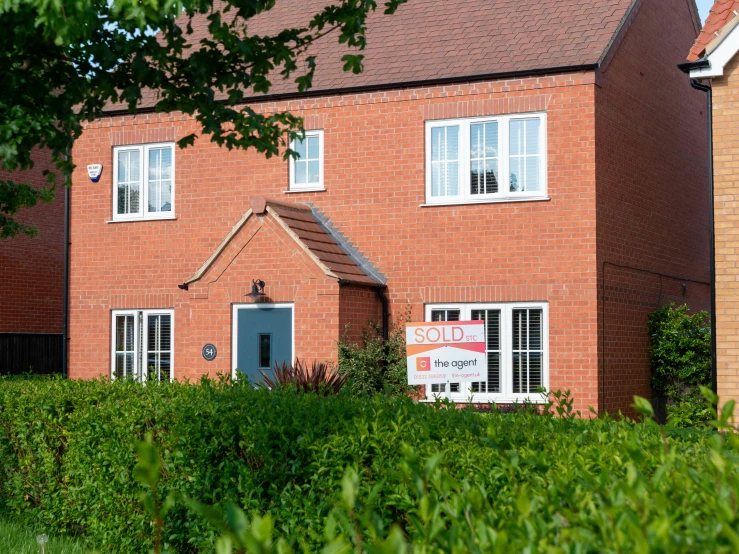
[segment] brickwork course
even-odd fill
[[[0,239],[0,333],[58,334],[62,332],[63,318],[64,228],[64,188],[59,186],[52,204],[40,202],[35,207],[23,210],[18,214],[17,219],[38,229],[38,235],[32,238],[24,235],[18,235],[13,238]],[[27,171],[11,173],[0,171],[0,179],[11,179],[20,183],[29,183],[38,188],[48,187],[43,171],[47,169],[53,169],[48,153],[38,151],[33,154],[34,167]]]
[[[361,255],[386,277],[391,320],[410,310],[413,321],[423,321],[425,305],[440,303],[547,302],[549,309],[549,389],[571,389],[578,409],[629,413],[633,394],[650,397],[647,314],[667,301],[688,302],[694,309],[708,307],[707,161],[705,99],[677,69],[700,29],[694,3],[687,0],[497,2],[495,10],[480,10],[490,3],[411,1],[392,16],[373,16],[363,76],[346,76],[332,68],[343,52],[332,45],[312,95],[293,95],[289,85],[275,84],[274,96],[250,101],[256,111],[288,110],[304,118],[306,129],[324,130],[324,192],[284,193],[289,189],[288,162],[253,153],[221,150],[204,136],[187,150],[176,150],[176,220],[111,223],[113,149],[117,146],[176,140],[198,130],[195,122],[184,114],[142,112],[135,116],[113,113],[88,124],[73,153],[78,166],[72,191],[70,314],[70,376],[82,379],[110,374],[112,309],[174,309],[175,377],[186,378],[232,372],[232,304],[248,302],[253,278],[265,280],[268,300],[295,304],[295,352],[298,358],[336,360],[337,342],[346,331],[356,341],[367,319],[381,323],[381,308],[375,289],[361,284],[339,285],[277,219],[263,215],[248,219],[223,248],[219,248],[258,196],[316,207]],[[546,112],[548,200],[425,207],[425,122],[429,120],[526,113]],[[106,166],[99,183],[90,183],[83,168],[94,162]],[[298,18],[321,4],[306,1],[294,15],[284,1],[285,15]],[[184,290],[177,287],[195,275],[216,251],[212,266]],[[200,354],[206,342],[218,346],[219,356],[208,363]],[[284,26],[294,20],[275,17],[269,24]]]

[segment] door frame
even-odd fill
[[[290,308],[291,312],[291,364],[295,357],[295,312],[294,303],[234,303],[232,306],[232,327],[231,325],[232,335],[231,342],[232,348],[231,352],[232,356],[232,379],[236,379],[237,374],[238,326],[238,310],[245,309],[273,309]]]

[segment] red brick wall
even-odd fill
[[[550,388],[572,388],[579,407],[597,406],[597,298],[595,232],[594,74],[585,73],[298,100],[256,107],[261,110],[288,109],[305,117],[307,127],[325,130],[325,192],[289,195],[289,200],[314,203],[387,277],[392,316],[401,313],[410,302],[415,320],[422,319],[425,302],[549,301],[550,311]],[[110,224],[112,146],[175,139],[197,130],[192,121],[181,115],[145,115],[102,119],[89,125],[75,147],[75,159],[81,168],[92,162],[106,165],[100,182],[92,185],[80,169],[75,176],[72,209],[71,344],[71,375],[80,377],[109,373],[110,310],[115,307],[146,308],[151,298],[175,308],[176,375],[194,377],[209,369],[230,369],[230,292],[221,289],[219,318],[202,315],[196,290],[180,291],[176,287],[196,271],[249,206],[255,194],[282,197],[288,182],[288,164],[280,159],[267,160],[256,154],[220,150],[205,139],[176,155],[176,220]],[[428,119],[547,110],[549,201],[421,208],[424,201],[424,121]],[[333,357],[341,320],[333,290],[325,290],[310,315],[314,335],[295,351],[299,357]],[[241,259],[245,269],[238,285],[245,294],[253,277],[262,277],[269,285],[286,276],[287,266],[272,259],[265,267],[259,255]],[[206,337],[204,327],[220,341],[218,363],[206,366],[197,360]],[[324,310],[326,320],[314,316]]]
[[[362,344],[363,332],[370,322],[382,328],[382,306],[376,289],[360,286],[345,286],[340,289],[339,319],[340,325],[340,339],[353,344]]]
[[[708,203],[705,94],[692,89],[688,78],[677,68],[698,33],[691,16],[691,3],[685,0],[644,0],[612,59],[607,59],[595,94],[598,264],[601,309],[600,340],[601,373],[600,394],[602,407],[611,412],[624,411],[630,414],[633,394],[650,398],[647,317],[655,308],[669,301],[687,302],[695,309],[709,309],[709,286],[709,275]],[[659,273],[682,278],[660,277]]]
[[[59,185],[54,203],[48,204],[41,202],[31,209],[23,210],[17,216],[19,221],[37,226],[39,233],[37,237],[17,236],[11,239],[0,239],[0,332],[29,333],[61,333],[63,329],[64,205],[64,188]],[[52,169],[48,154],[37,151],[33,157],[35,165],[31,171],[12,173],[0,172],[0,179],[11,179],[17,182],[29,182],[40,189],[49,186],[42,173],[46,169]]]

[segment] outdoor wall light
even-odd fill
[[[245,295],[256,300],[258,297],[265,295],[263,291],[265,286],[265,281],[258,279],[254,279],[252,282],[252,288],[251,292]]]

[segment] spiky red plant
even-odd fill
[[[315,360],[310,367],[303,361],[297,358],[293,364],[286,362],[281,364],[275,363],[272,377],[260,369],[262,377],[262,385],[270,389],[280,388],[293,385],[301,392],[313,392],[323,396],[337,394],[345,384],[346,376],[338,374],[335,369],[324,362]]]

